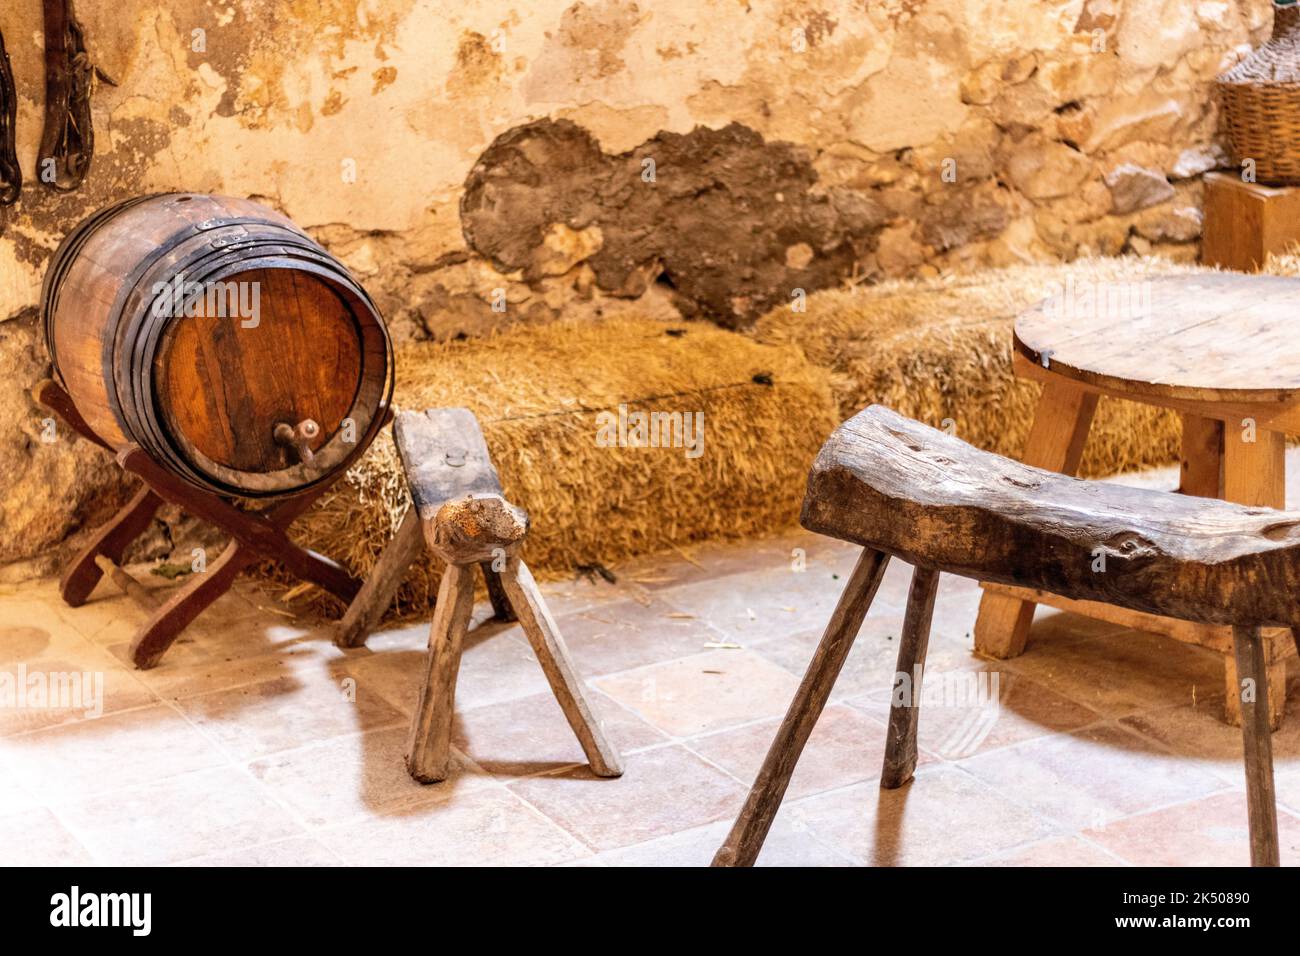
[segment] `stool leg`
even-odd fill
[[[409,774],[419,782],[430,783],[445,780],[448,771],[455,688],[461,656],[462,642],[472,613],[474,588],[473,565],[464,566],[448,564],[440,583],[429,640],[428,675],[419,695],[410,732],[406,760]]]
[[[517,620],[501,580],[500,572],[493,570],[493,561],[480,561],[480,568],[482,572],[495,619],[504,622],[513,622]]]
[[[621,757],[607,740],[584,695],[583,683],[572,662],[557,627],[527,566],[517,557],[510,557],[499,577],[505,592],[572,730],[576,735],[593,772],[600,777],[617,777],[622,774]]]
[[[914,571],[900,641],[895,680],[895,693],[890,713],[881,783],[883,789],[896,789],[911,779],[917,762],[917,734],[923,674],[938,579],[938,570],[916,567]],[[907,687],[910,681],[910,691],[905,702],[899,700],[899,691]]]
[[[390,605],[411,565],[423,552],[425,543],[417,508],[413,504],[408,510],[396,533],[386,546],[335,630],[335,643],[340,647],[350,648],[364,645],[368,635],[378,624]]]
[[[1251,855],[1252,866],[1279,866],[1279,852],[1268,702],[1268,671],[1260,628],[1233,627],[1233,642],[1238,676],[1242,686],[1253,680],[1253,694],[1245,694],[1241,685],[1236,691],[1241,697],[1241,708]]]
[[[888,555],[868,548],[863,551],[843,591],[813,658],[782,722],[744,805],[729,834],[713,859],[712,866],[751,866],[755,862],[785,793],[799,757],[829,697],[830,693],[877,591],[888,562]]]

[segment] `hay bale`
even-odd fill
[[[1029,265],[923,281],[895,281],[875,286],[818,292],[807,299],[807,312],[798,315],[785,306],[766,314],[755,327],[756,339],[770,344],[801,345],[810,361],[833,372],[833,388],[842,420],[875,401],[939,428],[950,418],[958,436],[981,448],[1014,457],[1023,451],[1040,387],[1013,377],[1011,361],[1013,321],[1017,314],[1063,288],[1071,276],[1076,283],[1136,281],[1156,275],[1186,274],[1204,270],[1159,259],[1125,258],[1084,259],[1068,264]],[[1101,399],[1080,466],[1083,476],[1100,476],[1177,460],[1181,428],[1175,413],[1136,403],[1105,398]]]
[[[1290,277],[1300,277],[1300,244],[1293,244],[1287,253],[1269,253],[1264,264],[1260,271],[1267,274]]]
[[[796,347],[763,344],[708,324],[682,323],[677,326],[636,318],[512,328],[482,339],[408,345],[398,350],[395,405],[408,409],[462,405],[477,413],[509,499],[529,511],[533,524],[524,555],[536,572],[570,572],[579,565],[613,566],[626,557],[713,537],[755,535],[797,522],[808,469],[825,438],[838,423],[827,373],[809,364]],[[391,433],[384,432],[361,461],[294,526],[294,538],[338,559],[357,575],[367,574],[410,503]],[[691,459],[681,447],[604,447],[597,442],[599,412],[616,413],[621,404],[629,411],[703,412],[703,454]],[[433,604],[440,570],[431,560],[417,563],[397,595],[398,612],[423,615]],[[314,587],[301,593],[318,609],[337,613],[339,602]]]

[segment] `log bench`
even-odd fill
[[[1252,864],[1278,865],[1279,856],[1268,706],[1268,668],[1261,628],[1294,628],[1300,621],[1294,596],[1300,585],[1300,513],[1071,478],[994,455],[879,406],[872,406],[842,425],[827,442],[811,470],[801,520],[807,529],[858,544],[864,548],[737,821],[714,859],[714,865],[750,865],[755,861],[793,772],[877,590],[891,555],[915,565],[900,641],[895,687],[911,686],[911,693],[892,696],[881,787],[898,788],[912,778],[917,759],[917,729],[921,680],[939,571],[1191,621],[1231,626],[1239,682]]]
[[[448,774],[455,688],[463,643],[474,604],[474,567],[481,567],[497,618],[517,618],[595,775],[614,778],[622,774],[620,756],[610,745],[585,696],[583,686],[561,636],[532,575],[519,553],[530,527],[527,513],[506,500],[477,418],[466,408],[439,408],[423,412],[399,411],[393,422],[394,440],[404,469],[413,504],[340,623],[334,640],[342,647],[358,647],[385,613],[410,565],[427,551],[447,564],[439,585],[429,639],[428,673],[417,702],[406,754],[408,773],[423,784],[442,781]]]

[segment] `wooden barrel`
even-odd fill
[[[45,338],[56,376],[91,429],[112,447],[136,443],[158,462],[196,486],[227,496],[262,498],[294,494],[328,478],[360,455],[383,426],[391,400],[394,371],[390,338],[376,307],[345,267],[284,216],[251,201],[228,197],[175,193],[134,198],[96,212],[75,228],[59,246],[45,277],[41,303]]]

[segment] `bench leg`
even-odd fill
[[[1267,665],[1268,693],[1267,710],[1272,730],[1277,731],[1283,724],[1286,702],[1286,660],[1277,658],[1274,645],[1286,641],[1285,629],[1262,629],[1261,638],[1266,661],[1273,661]],[[1240,680],[1234,655],[1230,654],[1224,657],[1225,696],[1224,719],[1226,723],[1238,726],[1242,725],[1242,713],[1240,705]]]
[[[411,728],[406,756],[407,770],[413,778],[422,783],[438,782],[445,779],[448,773],[455,690],[463,643],[473,608],[474,587],[473,566],[448,564],[440,583],[429,640],[428,675],[419,695]]]
[[[1066,381],[1045,383],[1022,459],[1025,464],[1070,475],[1077,471],[1099,397],[1097,393],[1085,391]],[[974,633],[975,651],[983,656],[1001,659],[1017,656],[1024,651],[1035,608],[1035,604],[1010,596],[986,591],[982,598]]]
[[[1271,742],[1271,731],[1268,708],[1268,671],[1261,634],[1258,628],[1233,627],[1233,639],[1237,670],[1241,683],[1237,691],[1241,708],[1251,856],[1252,866],[1279,866],[1279,851]]]
[[[1247,428],[1243,422],[1231,421],[1224,424],[1223,458],[1223,499],[1239,504],[1285,509],[1285,434],[1261,428]],[[1279,729],[1284,718],[1286,692],[1285,662],[1275,646],[1286,641],[1285,633],[1270,628],[1261,641],[1265,648],[1265,660],[1273,661],[1268,673],[1270,688],[1267,697],[1261,696],[1260,701],[1268,700],[1267,708],[1273,729]],[[1230,723],[1246,724],[1239,707],[1240,686],[1236,679],[1240,674],[1234,672],[1233,661],[1225,660],[1226,679],[1230,684],[1225,707],[1225,719]]]
[[[799,757],[828,700],[830,693],[877,591],[888,562],[888,555],[868,548],[863,551],[843,591],[812,660],[778,731],[742,809],[725,841],[714,857],[712,866],[751,866],[756,860],[785,793]]]
[[[506,595],[539,661],[566,718],[581,746],[593,772],[600,777],[616,777],[622,774],[620,755],[607,740],[601,727],[584,695],[583,683],[574,666],[557,627],[529,569],[518,557],[510,557],[500,579]]]
[[[894,691],[890,713],[881,782],[881,788],[896,789],[911,779],[917,763],[917,734],[923,675],[938,580],[938,570],[917,567],[914,571],[906,609],[897,662]]]

